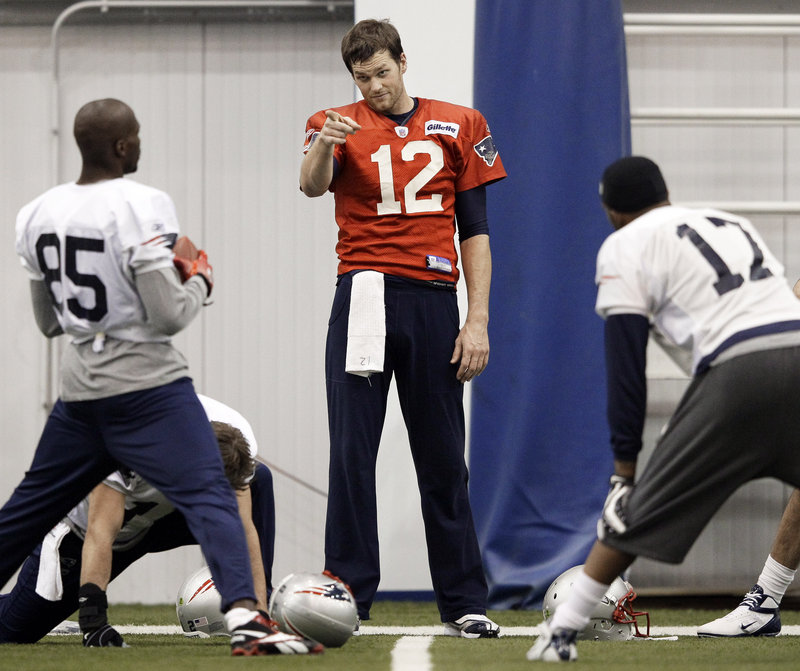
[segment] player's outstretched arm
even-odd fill
[[[101,482],[89,495],[88,522],[82,551],[81,570],[81,584],[94,583],[105,591],[110,580],[111,572],[113,542],[122,526],[125,508],[124,495],[120,492]]]
[[[235,491],[240,517],[244,528],[250,560],[255,592],[258,599],[257,609],[266,611],[268,607],[267,594],[266,574],[262,559],[258,532],[253,521],[252,512],[252,498],[249,484],[245,489]]]
[[[325,194],[333,178],[333,163],[334,147],[338,144],[344,144],[349,136],[360,130],[361,126],[348,117],[344,117],[329,109],[326,113],[326,121],[305,155],[301,165],[300,182],[300,187],[304,194],[310,197],[317,197]]]
[[[80,587],[78,595],[79,615],[79,624],[83,635],[82,642],[85,647],[127,647],[119,633],[108,624],[107,610],[108,606],[106,590],[111,577],[113,550],[113,543],[123,524],[125,509],[125,499],[122,493],[101,482],[89,495],[88,521],[82,550],[80,580]]]

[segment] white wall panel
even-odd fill
[[[45,416],[43,407],[46,379],[45,372],[46,344],[35,325],[30,305],[27,278],[14,251],[15,238],[14,223],[18,208],[49,186],[49,160],[48,81],[44,74],[48,65],[46,48],[48,40],[47,32],[5,28],[0,30],[0,172],[0,221],[0,274],[3,290],[0,294],[0,312],[3,316],[3,327],[0,331],[0,346],[4,384],[0,390],[0,418],[5,436],[0,452],[0,500],[5,501],[22,477],[31,460]]]

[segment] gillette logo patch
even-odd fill
[[[425,123],[425,135],[442,134],[449,135],[455,138],[457,137],[460,129],[459,124],[448,122],[446,122],[431,120]]]

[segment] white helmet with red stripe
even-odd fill
[[[630,583],[618,577],[614,580],[593,612],[588,626],[576,637],[580,640],[629,640],[635,637],[649,637],[650,621],[648,612],[634,610],[632,605],[637,596]],[[556,578],[546,592],[543,601],[543,615],[546,620],[551,617],[559,605],[567,601],[578,575],[582,571],[583,565],[578,565],[567,570]],[[642,618],[644,632],[639,629],[640,618]]]
[[[299,635],[321,643],[326,647],[340,647],[353,635],[358,621],[356,602],[348,586],[335,576],[328,572],[323,573],[299,573],[287,575],[273,591],[269,606],[269,616],[277,622],[282,631]]]
[[[228,635],[221,610],[221,598],[212,578],[208,566],[204,566],[190,575],[183,583],[178,592],[176,603],[176,612],[185,636],[205,638],[214,635]]]

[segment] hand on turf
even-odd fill
[[[84,632],[82,641],[84,647],[129,647],[124,641],[121,635],[112,627],[108,623],[95,630]]]

